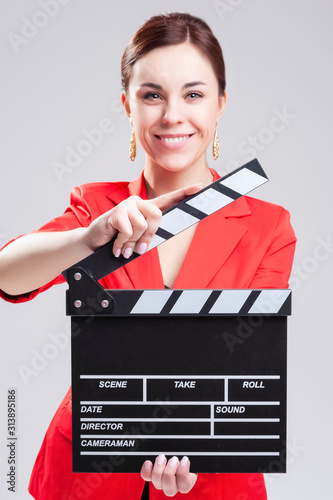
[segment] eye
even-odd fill
[[[144,100],[151,101],[157,101],[161,98],[159,94],[150,92],[150,93],[145,94],[143,97]]]
[[[197,92],[191,92],[187,94],[186,97],[187,98],[190,100],[194,100],[200,98],[202,98],[203,97],[201,93]]]

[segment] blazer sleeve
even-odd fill
[[[71,191],[69,207],[65,210],[64,214],[50,221],[37,230],[32,232],[51,232],[71,230],[80,227],[85,227],[89,225],[91,221],[91,215],[88,207],[85,202],[83,192],[81,187],[76,187]],[[65,281],[62,274],[48,283],[37,289],[21,295],[15,296],[11,296],[0,289],[0,297],[5,300],[12,303],[19,303],[28,301],[34,298],[41,292],[45,291],[55,284],[59,284]],[[14,240],[10,240],[1,250],[11,243]]]
[[[290,215],[287,210],[282,209],[274,230],[270,243],[264,256],[262,259],[249,287],[253,289],[270,288],[288,288],[288,283],[291,271],[294,256],[296,241],[295,234],[290,222]]]

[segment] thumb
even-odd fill
[[[170,192],[155,198],[150,201],[162,211],[164,211],[172,207],[183,200],[187,198],[187,197],[200,191],[204,186],[202,183],[199,183],[181,188],[177,190]]]

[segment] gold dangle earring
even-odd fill
[[[214,160],[217,160],[219,156],[219,140],[217,130],[217,123],[216,125],[215,132],[213,141],[213,145],[212,149],[213,155]]]
[[[136,139],[134,129],[133,127],[132,130],[130,141],[129,154],[131,161],[134,161],[136,157]]]

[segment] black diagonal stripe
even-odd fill
[[[257,159],[254,159],[244,165],[244,167],[259,175],[265,179],[269,180],[268,179],[268,178]]]
[[[238,315],[248,315],[248,313],[252,306],[259,296],[261,292],[260,290],[253,290],[250,294],[249,296],[244,303],[239,312]]]
[[[242,196],[242,194],[236,191],[235,191],[228,187],[220,183],[217,183],[211,186],[212,188],[213,189],[235,200]]]
[[[183,291],[181,290],[174,290],[170,297],[160,312],[159,316],[160,315],[168,315],[178,300],[181,295]]]
[[[183,202],[183,203],[180,208],[181,208],[181,210],[194,217],[200,220],[202,220],[208,216],[209,215],[189,205],[185,202]]]
[[[113,297],[114,301],[114,308],[113,315],[116,316],[118,315],[123,316],[130,316],[131,312],[137,303],[140,299],[144,292],[143,290],[107,290],[108,293]]]
[[[156,234],[162,238],[166,240],[167,240],[174,236],[174,234],[169,232],[168,231],[163,229],[164,228],[159,227],[156,232],[155,234]],[[162,218],[162,222],[163,224],[163,220]]]
[[[221,291],[215,290],[213,290],[202,308],[199,313],[199,315],[208,315],[213,306],[220,295],[221,293]]]
[[[280,316],[286,316],[291,315],[291,292],[290,292],[283,304],[281,306],[279,310],[276,314]]]

